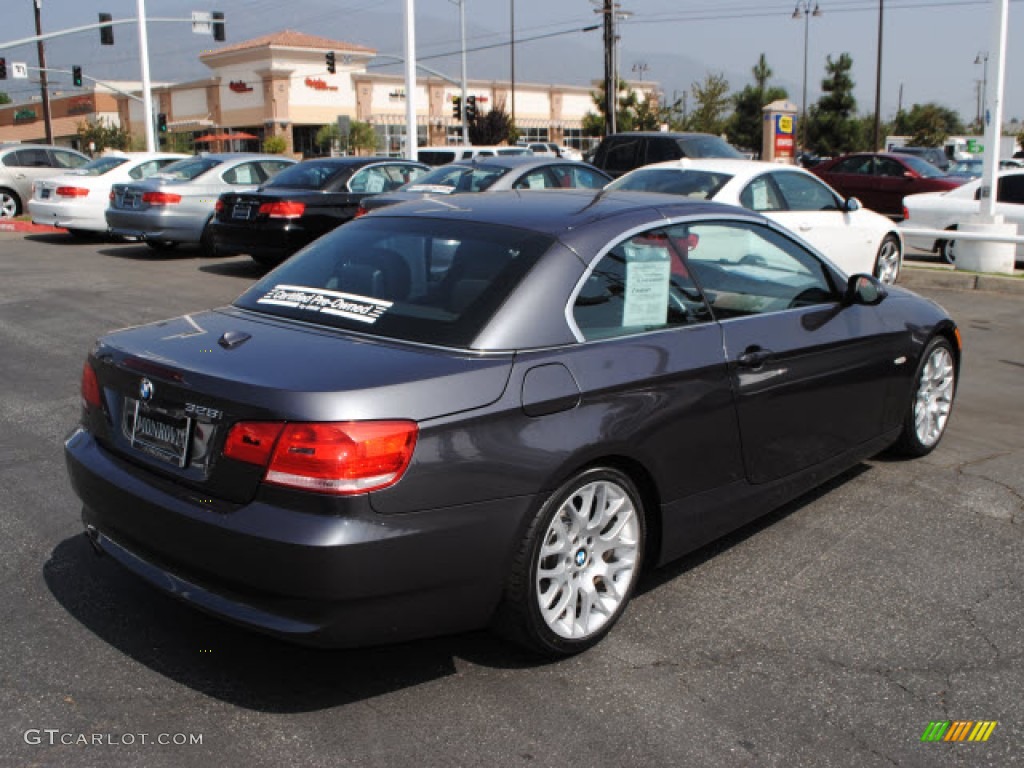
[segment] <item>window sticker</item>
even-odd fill
[[[370,324],[374,323],[392,306],[393,302],[330,290],[288,285],[277,285],[258,300],[258,303],[287,307],[317,313],[333,315]]]
[[[752,186],[753,198],[753,210],[758,211],[763,211],[768,209],[767,184],[763,181],[758,181]]]
[[[669,251],[666,247],[637,244],[633,242],[625,245],[624,250],[626,258],[626,281],[622,322],[623,326],[639,326],[664,325],[667,321],[669,290],[671,275],[671,263]]]

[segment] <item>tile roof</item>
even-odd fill
[[[272,34],[205,52],[200,58],[230,52],[266,47],[307,48],[326,51],[331,50],[376,53],[375,49],[363,46],[291,30],[284,30]]]

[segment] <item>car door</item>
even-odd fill
[[[858,197],[865,206],[872,208],[871,202],[873,195],[873,159],[871,155],[855,155],[841,160],[829,170],[822,174],[829,183],[847,197]]]
[[[776,185],[783,204],[783,208],[766,212],[767,216],[803,238],[828,257],[847,274],[863,271],[866,261],[874,256],[873,233],[863,225],[862,220],[844,209],[844,201],[814,176],[796,171],[778,170],[767,174]]]
[[[887,394],[900,366],[892,360],[897,337],[889,332],[882,316],[874,307],[841,305],[842,290],[834,274],[810,251],[773,228],[753,222],[709,221],[690,225],[687,264],[722,329],[724,348],[735,396],[745,470],[750,483],[766,483],[818,465],[882,434]]]
[[[33,148],[27,147],[8,154],[5,160],[5,165],[11,166],[10,173],[15,191],[20,199],[22,212],[26,209],[27,203],[31,196],[31,188],[33,183],[40,179],[60,175],[61,170],[53,166],[53,160],[45,148]]]
[[[1024,232],[1024,174],[1014,173],[1001,176],[998,181],[997,194],[997,214],[1002,215],[1008,223],[1015,223],[1018,227],[1018,232]],[[1016,261],[1024,261],[1024,244],[1017,244]]]

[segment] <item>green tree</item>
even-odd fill
[[[81,146],[91,154],[98,154],[107,149],[126,150],[131,146],[131,138],[125,128],[114,126],[101,117],[95,122],[82,121],[78,125],[76,131]]]
[[[318,130],[314,140],[316,146],[323,152],[329,154],[340,144],[342,136],[337,123],[331,123],[321,126]]]
[[[785,88],[767,86],[773,72],[767,64],[766,56],[762,53],[758,62],[752,70],[755,80],[755,84],[749,84],[733,97],[733,113],[726,126],[726,133],[730,143],[759,153],[762,146],[763,122],[763,107],[770,102],[789,98]]]
[[[826,61],[826,77],[821,83],[823,94],[816,104],[812,105],[808,111],[806,130],[806,142],[816,153],[826,156],[834,156],[845,153],[861,145],[865,139],[862,124],[856,116],[856,101],[853,94],[854,82],[851,77],[852,59],[848,53],[842,53],[836,61],[829,55]]]
[[[475,145],[498,145],[504,143],[514,144],[515,138],[511,117],[505,110],[504,101],[498,100],[492,108],[485,112],[478,112],[476,117],[469,122],[468,133],[470,142]]]
[[[263,152],[271,154],[280,154],[284,153],[287,147],[287,140],[282,136],[269,136],[263,140]]]
[[[708,73],[702,83],[694,82],[691,86],[695,104],[693,110],[686,121],[685,129],[719,135],[725,131],[727,115],[731,101],[729,95],[729,84],[723,74]]]
[[[892,126],[892,133],[911,136],[911,143],[916,146],[941,147],[949,135],[962,134],[965,128],[959,114],[955,111],[932,102],[924,104],[914,104],[909,111],[901,111],[896,117]]]
[[[369,123],[357,121],[351,121],[349,128],[349,132],[345,143],[348,149],[351,154],[358,154],[362,153],[371,154],[377,151],[378,137],[375,128]]]
[[[0,91],[0,104],[8,104],[12,101],[9,95],[5,92]]]
[[[639,130],[656,130],[662,121],[660,109],[648,99],[641,99],[640,93],[631,89],[625,81],[619,79],[616,97],[617,106],[616,113],[616,127],[619,132]],[[582,125],[584,135],[601,136],[605,134],[605,118],[606,112],[604,90],[592,92],[591,96],[597,111],[584,114]]]

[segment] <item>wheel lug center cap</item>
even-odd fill
[[[574,556],[574,561],[577,567],[583,567],[587,560],[587,554],[586,549],[581,547],[582,548],[578,549]]]

